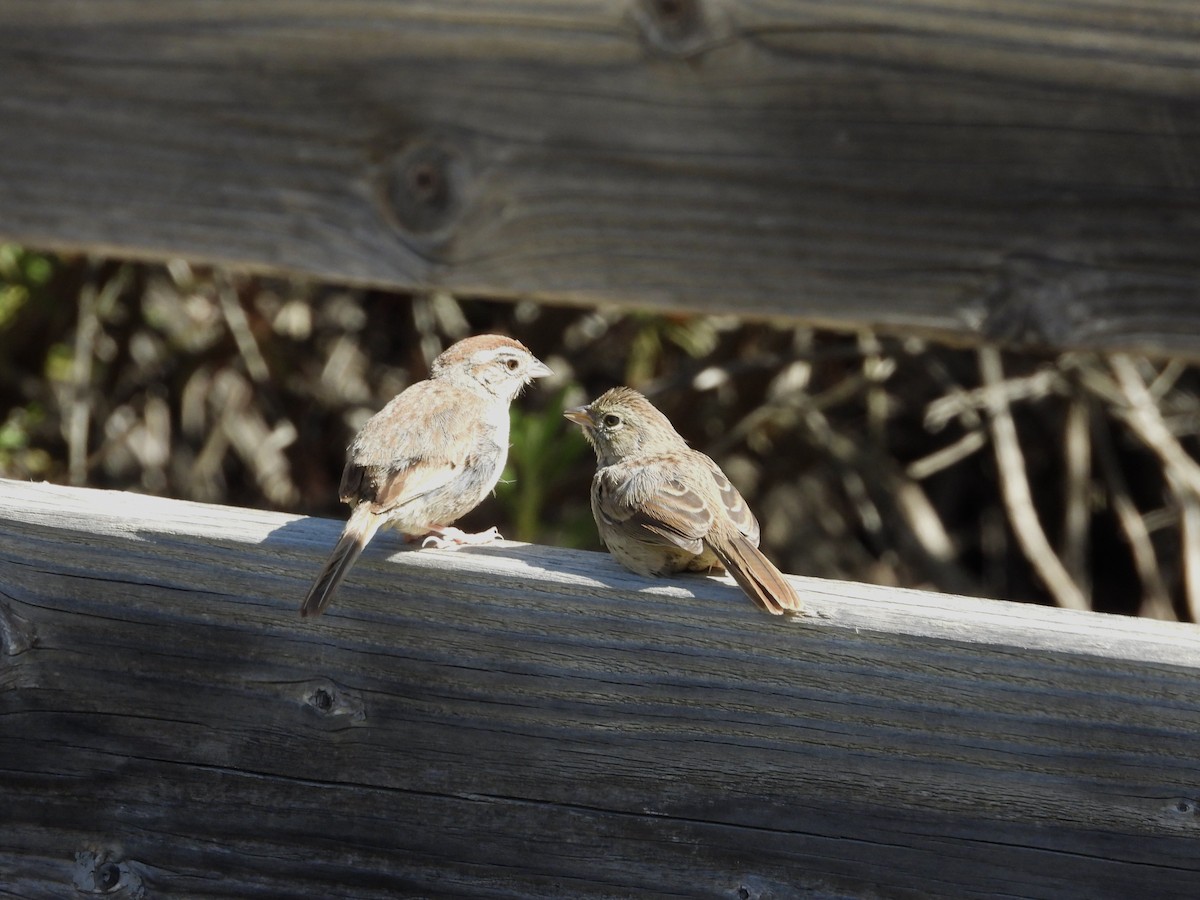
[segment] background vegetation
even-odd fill
[[[335,517],[346,514],[335,498],[346,446],[357,427],[404,386],[426,375],[430,359],[452,342],[473,332],[500,331],[524,341],[557,372],[517,401],[509,472],[497,495],[461,524],[471,529],[497,525],[507,538],[598,549],[586,501],[593,456],[560,411],[621,382],[645,390],[692,443],[717,459],[747,496],[764,525],[764,547],[789,572],[1194,621],[1200,613],[1200,469],[1193,460],[1200,417],[1197,370],[1181,363],[1069,353],[1055,357],[947,347],[870,333],[837,334],[777,323],[490,302],[438,293],[415,297],[199,269],[182,262],[154,265],[39,254],[0,246],[0,474]]]

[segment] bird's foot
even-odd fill
[[[434,526],[422,542],[421,547],[432,547],[438,549],[456,549],[460,546],[478,544],[484,544],[503,539],[495,526],[486,531],[477,533],[468,533],[451,526]]]

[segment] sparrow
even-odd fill
[[[647,576],[660,576],[682,571],[703,571],[723,567],[758,607],[774,615],[803,610],[799,596],[777,568],[758,549],[760,526],[740,494],[712,458],[689,447],[668,419],[641,394],[625,386],[607,391],[588,405],[564,411],[565,417],[580,426],[596,453],[598,467],[591,485],[591,506],[601,540],[613,556],[630,571]]]
[[[354,508],[332,553],[305,598],[300,611],[303,617],[319,615],[327,608],[337,588],[377,531],[392,526],[409,538],[428,534],[424,545],[451,547],[466,543],[481,543],[500,538],[495,528],[471,535],[449,525],[476,507],[495,487],[504,469],[509,446],[509,408],[512,401],[533,380],[553,373],[519,341],[494,334],[469,337],[449,347],[433,361],[429,379],[410,385],[364,424],[350,445],[340,487],[340,499]]]

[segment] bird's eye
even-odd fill
[[[509,371],[515,371],[519,368],[520,364],[519,360],[515,358],[511,358],[506,359],[504,364]]]
[[[603,425],[608,428],[615,428],[621,425],[621,418],[618,414],[610,413],[603,416],[602,421]]]

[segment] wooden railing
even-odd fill
[[[508,543],[458,551],[411,550],[385,535],[369,548],[329,615],[300,620],[298,602],[337,534],[338,523],[124,494],[0,481],[0,883],[3,895],[32,899],[107,893],[121,897],[669,896],[766,897],[996,896],[1106,898],[1193,896],[1200,870],[1200,627],[798,578],[810,615],[785,622],[758,613],[728,579],[697,576],[646,582],[603,555]]]

